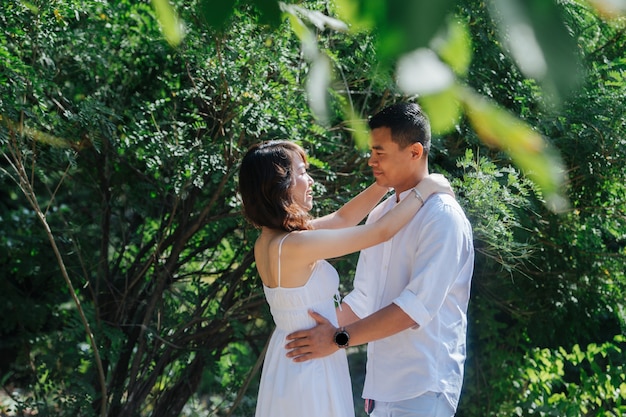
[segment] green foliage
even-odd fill
[[[473,81],[481,90],[535,125],[558,148],[569,171],[568,195],[573,207],[568,213],[560,215],[548,214],[530,193],[526,208],[512,211],[520,227],[512,229],[515,244],[525,244],[524,256],[499,274],[491,267],[483,268],[483,259],[477,259],[470,313],[470,353],[460,415],[529,415],[539,407],[548,415],[602,415],[600,408],[573,401],[574,394],[559,397],[559,388],[552,389],[547,381],[537,381],[530,392],[523,391],[529,377],[521,375],[536,367],[524,356],[526,352],[536,351],[549,356],[573,350],[575,345],[588,346],[611,344],[615,334],[624,333],[624,250],[622,233],[624,229],[624,171],[606,162],[623,153],[624,110],[616,95],[623,94],[625,85],[619,82],[607,87],[603,73],[605,65],[610,68],[619,67],[620,57],[611,45],[623,45],[623,37],[618,28],[599,20],[591,9],[570,2],[567,8],[567,23],[580,40],[581,52],[589,67],[599,69],[590,73],[585,87],[567,101],[558,113],[547,109],[533,82],[525,81],[512,64],[504,58],[492,44],[494,33],[479,22],[486,17],[477,10],[472,16],[473,39],[482,39],[471,70]],[[604,372],[592,367],[600,373],[597,377],[590,372],[581,374],[578,392],[584,398]],[[485,148],[481,154],[496,162],[505,156]],[[538,399],[542,389],[551,392],[543,400]],[[614,376],[614,382],[621,379],[619,371]],[[590,26],[595,35],[587,37]],[[512,369],[520,370],[514,378]],[[553,405],[547,400],[552,395]]]
[[[339,153],[335,166],[318,162],[320,176],[347,195],[363,188],[363,176],[348,175],[361,160],[349,142],[337,145],[338,135],[314,125],[301,84],[309,67],[300,58],[299,45],[286,26],[276,33],[261,28],[245,9],[235,12],[234,29],[226,33],[190,31],[181,50],[171,51],[162,41],[151,9],[144,4],[121,3],[44,4],[10,15],[11,47],[20,53],[13,56],[15,63],[3,70],[13,80],[22,65],[34,83],[2,85],[3,148],[2,190],[13,197],[1,219],[24,218],[3,231],[2,238],[14,244],[0,265],[3,270],[16,272],[6,284],[15,287],[21,281],[34,282],[37,292],[46,292],[42,282],[53,284],[45,304],[37,310],[33,293],[19,300],[14,290],[5,294],[11,319],[2,330],[9,361],[2,366],[3,380],[26,387],[25,396],[17,398],[16,410],[32,407],[47,415],[94,415],[102,400],[97,380],[94,350],[85,344],[85,329],[80,322],[57,270],[43,266],[56,265],[43,234],[33,235],[30,246],[18,245],[20,235],[39,231],[33,212],[20,210],[27,204],[15,190],[16,169],[33,170],[28,178],[42,207],[50,207],[45,216],[63,253],[62,262],[69,272],[92,325],[106,375],[107,415],[180,414],[189,398],[201,389],[200,397],[223,398],[215,407],[228,410],[245,383],[252,364],[256,362],[269,330],[265,305],[253,269],[250,249],[257,232],[243,225],[235,192],[237,161],[249,144],[272,137],[297,138],[324,161]],[[16,45],[32,45],[41,31],[45,38],[29,53],[46,55],[46,60],[26,59],[28,49]],[[194,7],[180,7],[181,17],[193,22]],[[34,16],[48,23],[40,27],[21,25]],[[17,316],[14,302],[28,307],[30,315]],[[53,78],[38,75],[48,64],[54,68]],[[351,50],[347,45],[336,52],[337,63]],[[338,177],[333,170],[340,164],[345,171]],[[55,319],[53,328],[46,322],[49,314]]]
[[[459,199],[469,216],[475,235],[486,245],[476,247],[476,251],[482,255],[481,260],[486,261],[485,270],[494,271],[500,270],[510,273],[520,269],[524,262],[529,260],[533,248],[527,243],[517,239],[517,235],[524,226],[521,224],[520,213],[532,211],[531,197],[536,191],[532,183],[511,167],[498,167],[486,157],[481,157],[477,160],[472,151],[467,150],[464,158],[458,160],[457,165],[462,171],[462,176],[452,184],[459,189]]]
[[[510,399],[500,405],[499,415],[524,416],[530,415],[545,416],[622,416],[626,411],[626,362],[623,350],[626,346],[624,336],[616,336],[614,340],[599,344],[589,344],[584,350],[576,343],[569,352],[563,348],[553,350],[536,348],[527,353],[517,370],[518,376],[509,392]]]
[[[172,5],[187,29],[176,49],[166,42],[155,11],[147,2],[59,2],[3,3],[0,10],[0,216],[0,350],[0,382],[24,389],[13,409],[36,408],[40,415],[96,415],[102,400],[95,353],[59,267],[65,265],[92,328],[106,377],[108,416],[234,414],[249,415],[254,407],[255,371],[271,326],[249,250],[257,234],[240,216],[236,188],[237,163],[249,144],[276,137],[298,140],[309,152],[316,191],[315,215],[328,213],[371,182],[366,153],[354,145],[365,140],[352,129],[380,107],[405,98],[390,65],[380,65],[379,56],[417,47],[398,42],[398,50],[379,48],[399,33],[412,33],[400,2],[390,2],[391,15],[373,13],[385,2],[306,2],[290,8],[290,21],[263,2],[179,2]],[[450,66],[451,85],[421,101],[435,117],[444,102],[459,100],[447,108],[431,153],[433,171],[447,172],[473,224],[477,254],[469,321],[469,354],[459,416],[520,415],[535,413],[623,413],[623,354],[623,340],[613,338],[624,329],[626,235],[624,149],[625,36],[619,22],[605,22],[586,4],[572,1],[547,5],[551,22],[559,9],[589,73],[585,85],[557,109],[547,106],[543,80],[532,80],[501,47],[505,40],[482,1],[461,1],[432,4],[434,16],[415,38],[421,41],[436,32],[434,61]],[[511,155],[486,146],[477,126],[495,133],[495,140],[538,137],[558,151],[568,171],[567,194],[572,210],[557,216],[544,208],[545,191],[514,167]],[[62,264],[55,258],[46,235],[16,180],[21,166],[62,254]],[[323,126],[311,106],[315,58],[323,59],[330,77],[316,96],[328,99]],[[376,23],[381,29],[374,35],[364,30],[346,33],[333,29],[338,11]],[[342,276],[342,289],[350,289],[355,255],[333,261]],[[463,113],[475,97],[484,97],[495,116]],[[220,29],[209,26],[202,12],[228,18]],[[454,3],[459,19],[444,19],[444,9]],[[397,27],[385,26],[389,15]],[[542,50],[551,41],[541,36]]]

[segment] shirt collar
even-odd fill
[[[411,191],[412,189],[410,188],[404,191],[399,194],[399,200],[397,192],[396,193],[394,189],[394,198],[393,200],[396,204],[403,200]]]

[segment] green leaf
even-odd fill
[[[260,14],[260,21],[273,27],[278,27],[281,21],[281,12],[279,2],[276,0],[252,0],[253,5],[259,10]]]
[[[180,44],[183,38],[182,24],[179,20],[176,12],[168,0],[152,0],[152,4],[153,6],[164,36],[168,43],[172,46],[176,46]]]
[[[380,52],[382,57],[393,58],[401,53],[422,47],[428,46],[430,42],[438,31],[444,26],[446,18],[454,11],[457,1],[453,0],[388,0],[388,15],[386,19],[387,25],[379,24],[381,39],[385,49]],[[395,39],[397,31],[402,33],[403,41],[395,44],[385,42],[388,38]]]
[[[323,54],[319,54],[312,60],[306,84],[306,89],[308,97],[308,101],[312,111],[322,123],[326,123],[328,118],[328,89],[330,85],[331,77],[331,71],[330,62],[327,56]]]
[[[35,5],[32,3],[28,1],[20,1],[21,4],[25,7],[29,9],[32,13],[37,14],[39,13],[39,8]]]
[[[454,10],[459,0],[389,0],[385,1],[373,0],[339,0],[338,5],[339,13],[344,20],[350,22],[357,31],[366,28],[374,29],[378,34],[378,46],[377,51],[382,61],[391,62],[404,53],[419,48],[427,47],[435,35],[444,25],[446,19]]]
[[[279,8],[283,11],[291,15],[297,16],[301,16],[307,20],[317,28],[317,29],[322,30],[329,28],[336,31],[347,31],[348,27],[346,23],[342,21],[326,15],[316,10],[310,10],[300,6],[281,3]]]
[[[373,0],[368,2],[367,0],[335,0],[337,8],[337,12],[339,16],[343,21],[350,22],[351,29],[356,32],[364,30],[370,30],[374,28],[379,20],[377,16],[386,16],[387,4],[384,2]]]
[[[454,86],[439,93],[420,97],[419,101],[425,112],[429,116],[432,132],[436,134],[441,135],[452,131],[460,120],[463,112],[463,108],[458,97],[458,88]]]
[[[369,148],[369,142],[370,138],[369,133],[369,129],[367,123],[365,119],[359,117],[352,111],[350,107],[346,105],[343,109],[343,111],[346,120],[349,127],[347,130],[351,133],[354,140],[357,149],[363,150]]]
[[[233,14],[236,2],[236,0],[201,0],[199,4],[199,15],[204,23],[208,26],[217,29],[223,29],[226,23]]]
[[[457,76],[466,76],[472,59],[472,54],[471,37],[467,25],[458,19],[455,19],[450,21],[444,34],[436,37],[432,43],[432,47],[438,54],[444,62],[450,66]]]

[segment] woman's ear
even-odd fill
[[[418,142],[411,144],[411,151],[412,157],[416,159],[420,159],[423,155],[424,153],[424,149],[422,144]]]

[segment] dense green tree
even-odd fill
[[[577,2],[566,2],[565,19],[577,42],[587,73],[585,84],[557,109],[546,105],[535,82],[523,78],[512,63],[498,50],[495,35],[483,21],[489,17],[474,9],[473,36],[481,53],[475,55],[471,81],[480,91],[490,95],[534,126],[558,148],[568,170],[567,196],[573,207],[566,213],[555,215],[537,203],[516,211],[515,243],[524,243],[523,256],[499,273],[479,261],[472,299],[472,313],[475,326],[464,407],[473,414],[479,409],[485,415],[591,415],[622,415],[624,399],[619,387],[623,382],[623,357],[609,352],[620,352],[625,346],[622,339],[613,338],[625,332],[624,302],[625,278],[623,273],[626,253],[624,249],[625,209],[624,170],[614,166],[614,159],[624,152],[623,134],[626,120],[622,101],[616,98],[624,95],[624,69],[620,51],[625,40],[621,21],[605,21],[589,7]],[[614,390],[600,401],[594,392],[594,373],[613,376],[608,390]],[[500,165],[507,160],[505,155],[486,148],[483,153]],[[582,350],[585,360],[566,360],[565,352]],[[533,370],[543,377],[528,379]],[[566,364],[558,368],[546,364],[559,362]],[[512,385],[503,382],[514,375]]]

